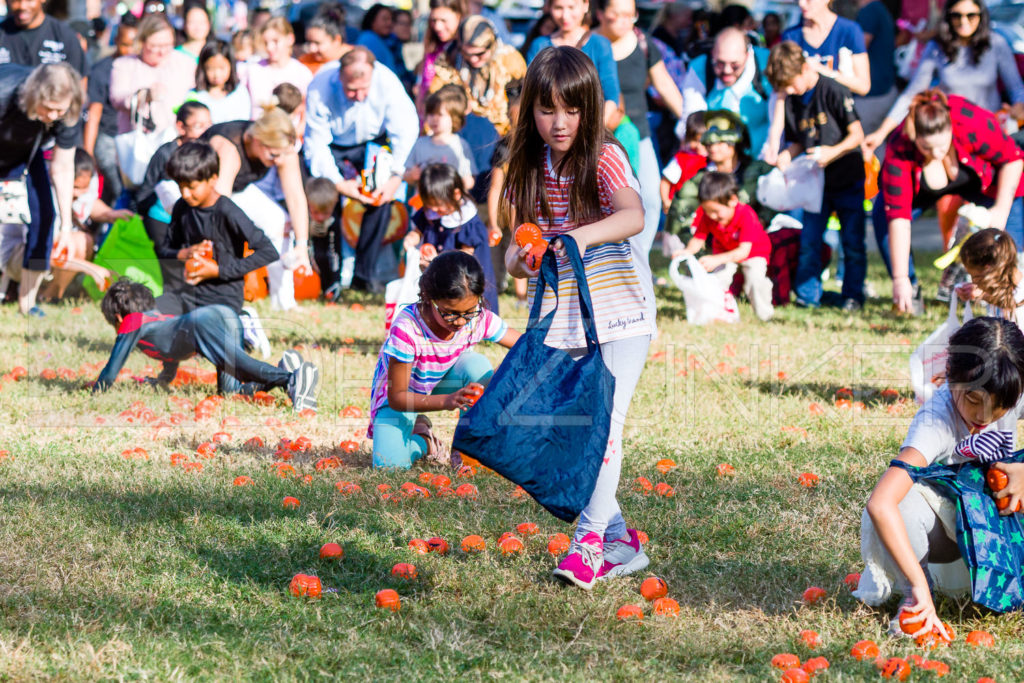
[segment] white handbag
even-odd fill
[[[945,379],[946,362],[949,354],[949,339],[962,325],[972,319],[973,315],[970,303],[965,303],[962,321],[958,318],[957,310],[958,295],[951,293],[949,314],[946,320],[934,331],[926,339],[913,353],[910,358],[910,376],[917,403],[924,404]]]
[[[0,181],[0,223],[13,224],[28,224],[31,219],[28,197],[27,184],[27,178],[32,161],[39,148],[42,139],[43,131],[41,130],[35,140],[31,151],[20,178]]]

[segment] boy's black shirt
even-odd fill
[[[805,152],[811,148],[821,146],[835,146],[848,136],[848,126],[859,119],[854,104],[853,96],[845,86],[826,76],[819,76],[818,83],[813,89],[802,95],[788,95],[785,101],[785,136],[787,141],[802,144]],[[841,190],[858,184],[863,185],[865,179],[862,152],[857,148],[836,159],[825,168],[825,190],[830,191]]]
[[[278,260],[279,254],[273,245],[234,202],[220,195],[212,207],[207,208],[191,207],[182,198],[173,207],[171,224],[164,241],[157,249],[159,259],[176,259],[180,249],[208,240],[213,241],[214,257],[219,267],[219,278],[205,280],[194,286],[188,284],[181,294],[190,299],[190,308],[207,305],[222,304],[239,313],[244,301],[244,287],[243,278],[245,274]],[[244,256],[246,242],[254,253]]]

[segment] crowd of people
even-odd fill
[[[757,318],[770,321],[779,305],[859,311],[866,300],[866,228],[869,220],[892,280],[894,307],[916,313],[923,298],[910,248],[911,221],[933,205],[951,247],[958,208],[968,202],[984,209],[962,251],[961,272],[945,278],[937,296],[985,301],[989,315],[962,328],[963,343],[987,350],[979,357],[950,356],[947,381],[916,418],[899,457],[906,466],[973,459],[986,445],[965,440],[1017,418],[1024,381],[1021,272],[1015,267],[1024,239],[1024,156],[1012,134],[1024,113],[1024,86],[1012,51],[980,0],[862,0],[843,17],[825,0],[799,0],[800,22],[788,28],[774,13],[757,20],[738,4],[714,12],[667,3],[649,33],[639,29],[636,0],[550,0],[519,50],[494,11],[459,0],[429,0],[420,58],[410,62],[413,15],[381,4],[369,8],[355,31],[342,4],[324,3],[300,26],[260,10],[235,34],[215,37],[207,7],[187,1],[177,18],[158,11],[123,15],[100,46],[44,13],[41,0],[8,0],[9,15],[0,25],[0,175],[4,180],[0,266],[23,315],[44,316],[36,295],[50,270],[60,297],[74,268],[117,235],[103,226],[139,215],[159,266],[161,290],[119,279],[103,299],[103,313],[119,336],[96,390],[107,389],[136,344],[166,364],[157,384],[170,380],[180,360],[198,352],[219,367],[221,392],[286,389],[296,410],[315,409],[319,369],[290,350],[276,367],[247,357],[241,345],[270,357],[269,342],[246,298],[245,277],[265,267],[272,309],[294,309],[296,273],[317,272],[324,299],[343,298],[345,290],[380,292],[393,273],[399,249],[420,251],[420,297],[393,319],[375,370],[370,411],[374,466],[408,467],[421,457],[446,464],[458,460],[424,413],[470,406],[494,370],[471,346],[485,340],[512,348],[520,335],[499,317],[498,293],[511,286],[518,304],[546,317],[548,345],[577,352],[596,341],[615,382],[605,463],[557,577],[581,587],[644,568],[648,561],[636,531],[627,528],[615,497],[622,461],[622,427],[655,330],[655,286],[648,257],[656,245],[675,259],[689,258],[748,299]],[[869,572],[859,594],[868,602],[882,601],[896,584],[926,626],[939,628],[926,575],[931,534],[907,536],[907,530],[935,526],[926,503],[902,504],[916,488],[904,467],[887,471],[866,510],[864,532]],[[537,224],[557,262],[557,284],[538,292],[539,262],[511,236],[520,224]],[[796,185],[804,209],[783,208],[758,191],[764,178],[799,170],[815,181]],[[823,291],[831,244],[838,252],[839,292]],[[1006,463],[1010,499],[1024,494],[1024,473]],[[879,196],[866,206],[868,178],[880,167]]]

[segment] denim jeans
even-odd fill
[[[867,262],[865,240],[864,190],[862,185],[839,191],[824,191],[821,213],[805,212],[802,231],[795,290],[798,298],[810,306],[819,306],[822,294],[821,268],[821,251],[829,217],[835,211],[841,226],[840,235],[843,252],[844,271],[842,297],[862,303],[864,299],[863,291]]]

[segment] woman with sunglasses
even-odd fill
[[[271,300],[274,308],[286,310],[296,306],[291,270],[309,266],[308,245],[308,213],[302,168],[296,144],[297,133],[290,117],[281,108],[268,106],[256,121],[232,121],[211,126],[202,136],[217,152],[220,163],[216,189],[221,195],[231,198],[268,237],[288,264],[287,272],[282,260],[268,266]],[[293,235],[285,233],[289,222]]]
[[[485,276],[478,260],[460,249],[441,252],[420,276],[420,300],[397,313],[380,351],[372,382],[370,420],[367,436],[373,440],[373,467],[409,468],[420,457],[437,464],[459,466],[462,459],[450,454],[450,445],[434,434],[431,421],[424,413],[469,408],[495,372],[489,360],[471,348],[486,340],[510,349],[521,336],[484,305]]]
[[[1017,68],[1013,52],[1005,38],[990,28],[989,13],[985,4],[972,0],[949,1],[937,38],[926,46],[914,75],[877,130],[865,138],[864,148],[872,153],[906,117],[914,97],[937,82],[937,87],[948,94],[957,95],[993,113],[1001,108],[1000,81],[1005,89],[1013,106],[1010,113],[1016,118],[1024,118],[1024,83]]]
[[[511,81],[524,78],[526,71],[526,63],[518,51],[498,40],[496,28],[483,16],[473,15],[462,22],[456,38],[436,62],[434,76],[430,89],[431,94],[448,84],[456,84],[465,90],[469,101],[469,112],[486,118],[493,124],[499,135],[507,134],[511,126],[508,110],[508,103],[505,87]]]

